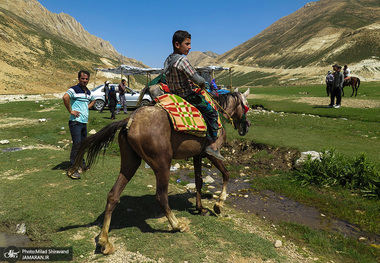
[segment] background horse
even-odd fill
[[[357,96],[357,92],[360,85],[360,79],[356,77],[352,77],[349,79],[344,81],[343,87],[342,90],[342,94],[344,97],[344,87],[347,86],[351,86],[352,88],[352,92],[351,97],[352,97],[355,91],[355,97]]]
[[[201,201],[202,176],[201,171],[201,163],[202,157],[207,157],[212,163],[223,175],[223,183],[221,195],[214,207],[215,213],[219,214],[227,195],[227,186],[229,178],[229,173],[222,161],[208,155],[204,151],[209,142],[205,138],[175,131],[166,111],[156,106],[146,106],[138,108],[129,118],[110,124],[80,143],[76,160],[69,172],[74,172],[82,163],[83,157],[87,152],[87,164],[90,168],[99,153],[111,143],[117,131],[121,129],[118,136],[121,159],[121,166],[118,178],[108,195],[103,225],[98,241],[103,254],[109,254],[116,251],[108,239],[108,235],[112,214],[123,190],[134,175],[143,160],[152,168],[156,177],[156,199],[160,205],[173,229],[181,232],[190,230],[187,223],[179,221],[170,209],[168,202],[168,186],[172,159],[183,159],[193,157],[196,189],[196,208],[202,216],[209,211],[203,208]],[[248,90],[243,94],[237,92],[221,95],[217,99],[221,113],[226,118],[232,120],[241,137],[249,131],[250,123],[246,116]],[[218,139],[222,144],[226,139],[225,129],[221,128]]]

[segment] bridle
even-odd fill
[[[210,96],[210,97],[217,107],[218,108],[226,114],[228,118],[228,120],[225,116],[224,118],[224,114],[222,114],[222,118],[224,119],[232,125],[235,130],[238,128],[235,124],[232,117],[230,115],[224,108],[220,106],[220,105],[207,90],[205,90]],[[249,109],[249,107],[245,105],[244,104],[241,100],[240,102],[242,107],[244,111],[240,120],[239,119],[239,123],[247,122],[246,121],[246,115]]]

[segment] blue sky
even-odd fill
[[[110,42],[118,52],[125,56],[136,59],[151,67],[162,67],[165,59],[172,52],[171,39],[174,32],[179,29],[188,31],[192,36],[192,51],[212,51],[220,55],[253,37],[275,22],[279,19],[292,13],[303,7],[309,0],[249,0],[221,0],[217,1],[211,0],[170,1],[166,0],[155,1],[141,0],[79,0],[38,0],[45,8],[54,13],[66,13],[73,17],[90,33]]]

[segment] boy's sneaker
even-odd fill
[[[335,108],[340,108],[340,105],[338,104],[333,106]]]
[[[220,153],[219,151],[215,150],[214,150],[209,146],[207,146],[205,150],[206,153],[211,156],[215,157],[217,159],[224,161],[225,159]]]

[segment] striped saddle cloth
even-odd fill
[[[199,137],[206,137],[207,127],[206,122],[197,108],[182,98],[174,94],[165,94],[156,98],[157,105],[161,107],[166,111],[167,111],[173,124],[175,130],[195,135]],[[217,109],[212,100],[206,92],[202,90],[201,94],[205,96],[206,100],[217,110]],[[219,129],[222,125],[219,117],[218,119]]]

